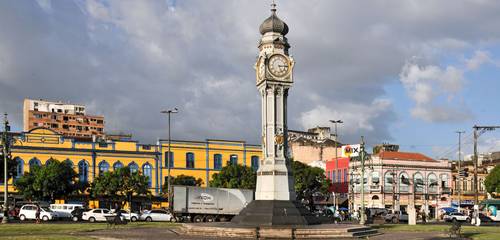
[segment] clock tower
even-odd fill
[[[276,5],[272,3],[271,14],[260,26],[261,39],[259,43],[259,55],[255,65],[256,75],[256,85],[261,97],[261,122],[262,156],[257,173],[257,182],[255,196],[255,200],[248,204],[238,215],[233,218],[232,222],[241,225],[263,226],[286,225],[305,225],[319,223],[317,219],[301,204],[296,201],[296,194],[294,190],[294,181],[291,171],[291,163],[288,155],[287,128],[287,102],[288,92],[293,83],[293,70],[295,62],[288,52],[290,46],[286,37],[289,30],[287,24],[276,16]]]
[[[261,115],[262,126],[261,130],[262,144],[262,158],[257,174],[257,184],[255,198],[257,200],[290,200],[294,201],[296,198],[293,186],[294,182],[291,173],[290,161],[288,156],[287,127],[287,102],[288,92],[292,85],[293,81],[293,72],[294,62],[293,58],[289,56],[289,51],[290,46],[285,36],[288,32],[288,25],[277,17],[274,3],[271,10],[272,14],[261,25],[259,30],[262,36],[258,46],[259,50],[259,56],[255,66],[256,72],[257,87],[260,93],[262,105]]]

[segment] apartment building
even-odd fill
[[[98,136],[103,136],[104,128],[104,117],[87,115],[85,105],[79,105],[60,102],[55,102],[40,100],[24,99],[23,110],[23,130],[26,132],[32,129],[41,127],[53,130],[64,136],[79,138],[91,138],[93,135]]]

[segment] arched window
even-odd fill
[[[17,157],[15,158],[16,162],[16,177],[14,178],[18,179],[23,176],[24,172],[24,162],[21,158]]]
[[[102,174],[109,171],[109,163],[108,163],[105,161],[101,161],[98,166],[99,170],[99,175],[103,175]]]
[[[372,198],[372,200],[379,200],[379,196],[378,195],[374,195]]]
[[[254,171],[257,171],[259,167],[259,157],[257,156],[251,156],[251,166]]]
[[[408,192],[410,183],[410,179],[407,173],[406,172],[402,172],[400,175],[399,180],[400,180],[399,184],[399,191],[402,192]]]
[[[186,168],[191,168],[189,169],[195,168],[195,163],[194,154],[190,152],[189,152],[187,153],[186,154]]]
[[[438,185],[438,181],[437,177],[434,173],[430,173],[428,176],[428,192],[431,193],[436,193],[437,191]]]
[[[113,165],[113,169],[114,171],[118,169],[123,167],[123,164],[119,161],[115,162]]]
[[[78,169],[79,181],[83,183],[89,182],[88,181],[88,165],[86,161],[85,160],[81,160],[78,164]]]
[[[66,159],[64,162],[66,165],[72,168],[74,167],[74,166],[73,162],[69,159]]]
[[[222,155],[220,154],[214,154],[214,169],[218,170],[222,169]]]
[[[414,174],[414,186],[415,192],[419,192],[422,193],[424,189],[424,185],[425,186],[423,177],[421,173],[418,172]]]
[[[38,158],[32,158],[29,162],[29,168],[30,172],[36,167],[34,166],[39,167],[41,166],[41,164],[40,160],[36,159]]]
[[[130,170],[131,174],[132,173],[138,172],[139,168],[139,166],[134,162],[133,162],[128,165],[128,166]]]
[[[142,168],[143,170],[143,175],[148,177],[148,187],[151,188],[152,186],[152,175],[153,177],[152,171],[152,167],[149,163],[145,163],[147,164],[144,164]]]
[[[172,152],[167,152],[169,151],[165,152],[165,166],[163,167],[168,168],[168,167],[173,168],[174,166],[174,153]],[[169,164],[169,159],[170,161],[170,167]]]
[[[393,177],[393,173],[391,172],[386,172],[384,176],[384,191],[387,192],[393,192],[394,181]]]
[[[231,156],[230,154],[229,164],[233,165],[237,165],[238,163],[238,156],[234,154],[232,154]]]
[[[373,171],[371,175],[372,184],[375,185],[379,185],[380,181],[380,172],[376,171]]]

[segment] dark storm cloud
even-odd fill
[[[0,1],[0,109],[12,114],[17,127],[21,127],[22,99],[26,97],[69,101],[88,105],[91,113],[106,115],[106,130],[130,132],[138,139],[150,142],[165,136],[166,118],[159,113],[161,109],[177,106],[181,112],[174,116],[174,138],[197,140],[208,138],[241,139],[258,144],[260,120],[260,102],[254,83],[255,74],[253,67],[257,54],[258,26],[270,13],[267,1],[223,1],[217,0],[195,1],[79,1],[12,1]],[[389,127],[397,118],[390,99],[385,99],[384,85],[398,81],[399,74],[408,59],[415,55],[425,57],[427,63],[435,64],[440,51],[445,50],[460,52],[478,45],[497,41],[500,35],[496,23],[500,22],[499,5],[493,1],[423,1],[278,1],[278,15],[290,25],[289,40],[292,46],[291,52],[297,61],[294,86],[290,94],[290,128],[301,129],[327,123],[330,118],[342,118],[346,121],[344,132],[346,141],[355,141],[362,133],[374,142],[391,139]]]

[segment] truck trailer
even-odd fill
[[[173,214],[178,219],[184,219],[196,222],[204,222],[229,221],[254,199],[254,194],[253,190],[243,189],[213,188],[208,188],[188,186],[173,186]]]

